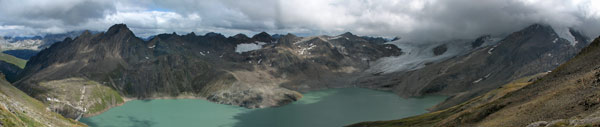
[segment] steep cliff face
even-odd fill
[[[208,33],[202,36],[198,36],[192,33],[186,35],[166,34],[158,35],[147,41],[137,38],[123,23],[113,26],[103,33],[93,34],[86,32],[74,39],[66,39],[51,46],[30,59],[26,67],[20,75],[21,80],[16,83],[18,87],[37,98],[43,100],[49,96],[61,96],[50,94],[51,89],[58,85],[55,81],[62,81],[74,78],[79,78],[96,82],[115,90],[122,96],[142,99],[172,97],[203,98],[220,103],[244,106],[250,108],[277,106],[289,103],[301,98],[301,94],[295,91],[309,90],[336,87],[339,81],[349,82],[343,78],[356,75],[369,66],[369,61],[384,57],[402,55],[401,50],[393,45],[371,43],[350,33],[336,36],[297,37],[291,34],[276,39],[266,33],[261,33],[250,38],[242,34],[228,37],[215,33]],[[60,112],[68,116],[76,116],[78,115],[71,112]],[[73,83],[77,86],[87,86],[81,83]],[[68,106],[55,106],[60,109]],[[73,104],[76,99],[68,102]],[[108,103],[112,105],[119,103]],[[104,102],[114,102],[108,100]],[[84,112],[88,114],[94,112]]]
[[[367,122],[351,125],[352,126],[369,126],[373,127],[382,126],[486,126],[529,126],[533,127],[550,126],[599,126],[600,112],[599,88],[600,82],[600,59],[596,59],[600,56],[600,38],[596,38],[590,45],[583,49],[575,57],[551,72],[541,78],[533,78],[523,85],[506,85],[500,88],[461,104],[444,110],[399,120],[389,121]]]
[[[417,96],[429,94],[433,94],[452,95],[450,99],[433,108],[433,110],[437,110],[447,108],[459,104],[516,79],[538,73],[550,71],[571,58],[578,52],[580,48],[588,44],[583,37],[579,37],[578,43],[575,46],[566,40],[559,37],[550,26],[536,24],[528,27],[520,31],[513,33],[494,45],[478,49],[466,55],[455,57],[441,62],[435,63],[414,71],[403,72],[399,72],[373,77],[368,77],[361,79],[359,84],[363,84],[364,87],[379,89],[390,90],[405,96]]]

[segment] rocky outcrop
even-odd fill
[[[473,48],[477,48],[483,45],[485,42],[490,40],[491,38],[491,36],[489,35],[484,35],[486,36],[482,36],[476,39],[475,41],[471,42],[471,47]]]
[[[118,24],[109,28],[106,32],[95,34],[86,31],[80,36],[74,39],[68,38],[51,46],[30,59],[26,67],[20,75],[20,80],[15,84],[21,89],[37,98],[44,98],[50,95],[47,90],[58,85],[44,85],[44,82],[60,81],[73,78],[81,78],[99,83],[116,91],[122,96],[140,99],[165,98],[171,97],[204,98],[219,103],[243,106],[249,108],[258,108],[283,105],[297,100],[302,97],[297,91],[302,91],[335,87],[341,87],[351,85],[348,78],[359,74],[369,66],[369,62],[382,57],[395,56],[403,54],[395,45],[379,44],[370,42],[350,33],[337,36],[298,37],[291,34],[276,39],[266,33],[260,33],[250,38],[246,35],[240,34],[230,37],[215,33],[208,33],[203,36],[199,36],[194,33],[184,35],[170,34],[160,34],[147,41],[138,38],[123,24]],[[236,53],[236,48],[242,44],[259,44],[260,48]],[[77,114],[60,112],[68,116],[76,116]]]
[[[443,45],[436,46],[436,47],[432,49],[434,55],[437,56],[444,54],[448,49],[446,44],[441,44]]]

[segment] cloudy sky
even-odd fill
[[[144,37],[159,33],[170,33],[175,32],[182,34],[193,32],[200,34],[213,31],[229,35],[240,33],[253,34],[263,31],[271,33],[293,33],[303,35],[318,35],[322,34],[335,35],[348,31],[360,35],[381,36],[390,37],[399,36],[409,40],[437,40],[473,38],[485,34],[499,35],[515,31],[534,23],[540,23],[552,25],[556,29],[575,28],[592,37],[600,35],[600,1],[596,0],[237,0],[115,0],[0,0],[0,36],[18,36],[43,35],[49,33],[58,33],[86,29],[100,31],[104,31],[110,26],[117,23],[125,23],[139,36]]]

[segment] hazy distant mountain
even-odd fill
[[[42,37],[43,36],[25,37],[1,37],[0,40],[0,50],[4,51],[5,50],[16,50],[20,49],[33,50],[40,50],[48,47],[54,43],[60,41],[64,40],[66,38],[73,38],[78,36],[84,31],[71,31],[73,32],[69,32],[60,34],[48,34]]]

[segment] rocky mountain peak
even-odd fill
[[[88,30],[84,30],[86,31],[82,32],[80,36],[89,36],[93,34]]]
[[[350,38],[359,37],[355,35],[350,32],[346,32],[340,35],[341,36],[342,36]]]
[[[225,36],[219,33],[211,32],[206,33],[204,36],[209,37],[220,37],[225,38]]]
[[[168,34],[165,33],[161,34],[155,36],[161,39],[166,39],[170,38],[174,36],[178,36],[175,34]]]
[[[186,36],[195,36],[197,35],[193,32],[186,34]]]
[[[282,37],[292,37],[293,38],[298,37],[296,35],[289,33],[284,36]]]
[[[549,25],[541,24],[535,24],[531,25],[520,31],[525,32],[542,32],[555,33],[553,28]]]
[[[116,24],[112,26],[107,30],[106,34],[109,35],[114,35],[118,33],[124,33],[132,35],[134,35],[132,31],[125,25],[127,24]]]
[[[255,41],[266,42],[271,42],[275,40],[272,37],[272,36],[265,32],[260,32],[262,33],[259,33],[253,36],[252,39],[257,40]]]
[[[294,42],[296,38],[299,38],[296,35],[289,33],[287,34],[284,36],[283,36],[279,39],[277,44],[276,45],[278,46],[291,47],[293,42]]]
[[[237,34],[231,37],[233,38],[241,40],[245,40],[250,38],[246,35],[241,33],[240,33],[238,34]]]

